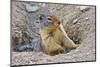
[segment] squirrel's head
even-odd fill
[[[58,27],[60,24],[60,20],[57,16],[49,15],[42,15],[44,14],[40,15],[39,20],[39,21],[41,28],[48,27],[48,26],[51,27],[49,26],[54,27]]]

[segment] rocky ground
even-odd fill
[[[95,7],[90,7],[89,10],[83,11],[80,15],[79,17],[75,18],[75,21],[72,21],[76,23],[77,21],[78,26],[79,24],[82,29],[83,32],[84,30],[84,37],[82,37],[83,39],[79,45],[78,43],[79,47],[75,49],[70,51],[70,52],[63,54],[61,54],[53,56],[46,55],[46,54],[40,51],[40,52],[31,51],[29,52],[15,52],[13,51],[11,52],[12,56],[11,55],[12,63],[11,61],[12,65],[22,65],[37,64],[41,64],[54,63],[69,62],[74,62],[89,61],[95,61],[96,55],[95,57],[96,53],[95,48],[96,48],[95,41]],[[79,18],[81,19],[78,19]]]

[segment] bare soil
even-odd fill
[[[12,65],[22,65],[37,64],[41,64],[54,63],[69,62],[74,62],[89,61],[95,61],[96,59],[94,58],[96,58],[95,54],[96,56],[96,52],[95,49],[96,51],[95,38],[96,40],[95,35],[96,35],[95,32],[95,8],[93,7],[94,8],[89,8],[91,9],[87,11],[82,13],[80,17],[82,19],[77,20],[81,23],[78,23],[82,25],[81,28],[84,28],[85,32],[83,40],[81,43],[82,44],[78,44],[79,46],[79,47],[75,49],[70,51],[70,52],[63,54],[61,54],[53,56],[46,55],[45,53],[41,52],[33,52],[35,51],[27,52],[11,52],[12,54],[12,58],[11,56],[12,61]]]

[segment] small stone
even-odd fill
[[[76,8],[78,8],[83,12],[87,11],[88,9],[89,11],[89,6],[79,6]]]
[[[90,19],[88,18],[87,16],[85,19],[86,21]]]
[[[33,62],[31,59],[29,63],[32,64]]]
[[[39,8],[39,7],[33,4],[33,5],[30,4],[26,4],[26,10],[29,12],[36,12]]]
[[[78,22],[78,19],[74,19],[73,22],[74,24]]]

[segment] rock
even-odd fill
[[[87,16],[85,19],[86,21],[90,19],[88,18]]]
[[[18,48],[20,52],[21,51],[32,51],[34,48],[34,46],[30,44],[26,44]]]
[[[27,12],[36,12],[39,8],[37,5],[33,4],[26,4],[25,7],[26,5],[25,9],[26,7]]]
[[[74,24],[78,22],[78,19],[74,19],[73,22]]]
[[[84,12],[90,9],[90,6],[78,6],[79,9],[83,12]]]

